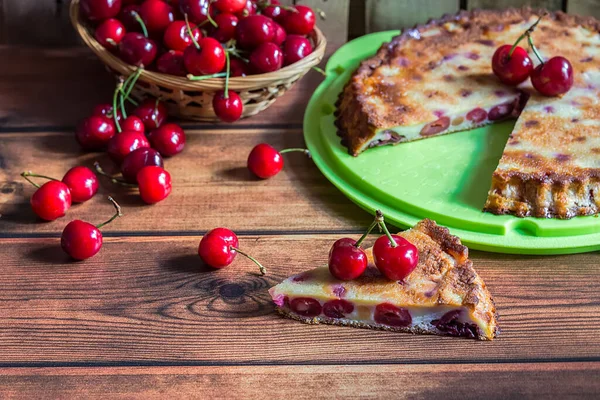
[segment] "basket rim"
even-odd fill
[[[297,75],[303,75],[311,68],[319,63],[324,55],[327,41],[321,30],[315,25],[313,39],[316,45],[311,54],[295,63],[273,72],[242,77],[229,77],[229,87],[233,90],[250,90],[270,85],[293,77]],[[121,74],[128,76],[136,71],[137,67],[124,62],[99,43],[80,19],[80,0],[72,0],[69,9],[71,22],[77,32],[84,42],[107,66]],[[188,90],[218,90],[224,87],[225,78],[212,78],[201,81],[193,81],[183,77],[151,71],[144,69],[140,75],[140,80],[166,87]]]

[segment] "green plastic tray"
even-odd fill
[[[390,223],[400,227],[410,227],[423,218],[430,218],[447,227],[472,248],[488,251],[521,254],[564,254],[600,250],[600,220],[596,216],[580,217],[569,220],[522,218],[495,215],[481,211],[486,199],[492,176],[514,123],[506,122],[477,129],[394,146],[386,146],[369,150],[357,157],[350,156],[341,144],[334,125],[334,105],[341,90],[360,61],[374,53],[384,43],[400,31],[388,31],[368,35],[349,42],[338,50],[329,60],[326,67],[327,77],[314,93],[308,105],[304,119],[304,132],[305,140],[316,164],[323,174],[350,199],[369,212],[381,209]]]

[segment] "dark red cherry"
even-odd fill
[[[573,73],[573,68],[570,62],[565,58],[561,56],[557,56],[551,58],[544,63],[537,66],[531,74],[531,81],[535,89],[542,94],[546,96],[557,96],[565,93],[569,91],[573,85],[574,80]]]
[[[83,13],[89,20],[94,21],[101,21],[110,18],[114,17],[118,14],[120,10],[122,5],[121,0],[80,0],[80,7]]]
[[[270,4],[262,10],[262,14],[272,19],[277,22],[279,22],[283,16],[284,12],[284,10],[281,5]]]
[[[175,50],[183,52],[187,47],[193,44],[192,38],[190,36],[185,21],[174,21],[166,28],[163,39],[165,46],[172,50]],[[197,41],[203,36],[199,28],[193,26],[192,31],[195,40]]]
[[[214,19],[218,26],[216,28],[210,24],[209,29],[209,35],[214,38],[218,41],[223,43],[229,41],[235,37],[236,29],[238,22],[238,17],[232,14],[224,13],[222,14],[218,14]]]
[[[179,0],[179,7],[182,14],[185,15],[187,14],[190,21],[196,24],[201,24],[207,21],[207,17],[209,5],[209,0]],[[211,16],[213,14],[211,9]]]
[[[76,129],[76,139],[82,148],[86,150],[100,150],[104,149],[110,140],[115,134],[116,130],[112,120],[104,116],[93,115],[85,119],[79,123]]]
[[[258,7],[256,1],[252,0],[247,0],[244,8],[236,14],[240,19],[241,19],[257,14]]]
[[[136,14],[139,15],[140,7],[138,4],[132,4],[124,7],[120,12],[117,17],[124,26],[127,32],[141,32],[142,30],[141,26],[135,17]]]
[[[306,38],[302,36],[296,35],[288,35],[283,47],[284,64],[289,65],[294,63],[304,58],[312,52],[313,50],[311,42]]]
[[[315,299],[307,297],[298,297],[290,300],[290,307],[292,311],[299,315],[307,317],[315,317],[321,314],[322,308],[319,302]]]
[[[405,279],[416,267],[418,263],[419,257],[418,249],[411,243],[402,237],[397,235],[391,235],[396,245],[395,248],[390,241],[386,234],[377,239],[373,247],[373,256],[377,267],[384,276],[391,280],[396,280],[400,281]]]
[[[255,146],[250,153],[247,160],[247,167],[253,174],[260,178],[267,179],[276,175],[282,170],[284,163],[282,155],[274,148],[268,144],[262,143]]]
[[[145,132],[145,128],[143,122],[139,117],[135,116],[129,116],[120,124],[122,131],[133,131],[138,132],[144,134]]]
[[[323,314],[328,317],[333,318],[345,318],[349,314],[351,314],[354,310],[354,305],[350,302],[346,300],[341,299],[337,299],[326,302],[323,306]]]
[[[330,250],[328,264],[330,272],[335,278],[342,280],[352,280],[361,276],[367,268],[368,262],[368,258],[364,250],[356,246],[356,240],[349,238],[343,238],[336,241]]]
[[[285,42],[287,37],[287,33],[285,31],[282,26],[275,22],[273,22],[274,32],[274,36],[272,42],[279,46],[280,46]]]
[[[112,105],[107,103],[102,103],[104,104],[99,104],[94,107],[92,111],[92,115],[108,117],[110,120],[114,120],[113,115],[113,109]],[[117,119],[120,124],[123,121],[122,114],[120,110],[117,110]]]
[[[179,76],[186,76],[187,72],[185,68],[183,52],[174,50],[170,50],[166,52],[159,57],[156,62],[156,67],[159,72],[172,75]]]
[[[377,305],[375,309],[374,318],[375,322],[384,325],[394,327],[406,327],[412,324],[412,318],[410,312],[406,309],[395,306],[389,303],[383,303]]]
[[[232,13],[241,12],[246,6],[247,0],[214,0],[212,4],[218,10],[223,13]]]
[[[251,67],[260,73],[266,73],[275,71],[282,68],[283,62],[283,53],[280,47],[273,43],[263,43],[251,53],[249,58]]]
[[[133,131],[124,131],[117,134],[109,141],[107,151],[111,158],[119,165],[123,161],[125,157],[133,151],[139,148],[150,147],[150,145],[145,135],[141,133]]]
[[[169,4],[161,0],[146,0],[141,4],[139,13],[147,28],[150,33],[161,33],[175,20],[173,9]]]
[[[231,58],[230,61],[230,76],[233,77],[243,77],[251,74],[247,63],[239,59],[235,58]]]
[[[236,37],[238,45],[244,48],[255,48],[262,44],[273,40],[275,32],[272,20],[262,15],[251,15],[239,21],[237,26]]]
[[[169,173],[161,167],[157,166],[145,166],[137,173],[137,181],[140,195],[143,201],[149,204],[155,204],[165,199],[171,193],[172,187],[171,177]]]
[[[241,117],[243,110],[243,104],[240,96],[236,93],[230,90],[228,92],[228,96],[226,99],[224,91],[220,90],[215,93],[212,101],[212,105],[215,113],[219,119],[225,122],[232,122],[237,121]]]
[[[97,41],[107,49],[116,49],[118,45],[121,41],[125,34],[125,28],[123,24],[117,19],[112,18],[104,21],[96,28],[94,35]]]
[[[220,43],[212,37],[206,37],[198,40],[199,48],[192,46],[187,47],[184,52],[184,62],[186,69],[190,74],[198,76],[217,73],[223,70],[226,64],[225,51]]]
[[[230,265],[236,257],[237,253],[234,249],[239,247],[238,239],[234,232],[225,228],[215,228],[204,235],[199,243],[198,253],[203,262],[213,268],[219,269]]]
[[[82,166],[77,166],[72,168],[66,173],[62,179],[62,182],[66,184],[70,191],[71,195],[71,199],[73,203],[82,203],[92,198],[98,190],[99,185],[97,177],[93,171],[86,167]]]
[[[310,33],[314,28],[316,19],[314,11],[309,7],[301,5],[296,5],[293,10],[287,11],[283,20],[283,26],[288,34],[294,34],[305,35]]]
[[[153,62],[157,54],[157,47],[154,41],[144,36],[143,34],[135,32],[128,32],[123,38],[119,46],[119,53],[122,60],[129,64],[137,66],[143,65],[148,66]]]
[[[147,98],[134,109],[133,114],[141,119],[148,132],[161,126],[166,121],[167,115],[167,108],[163,103],[152,98]]]
[[[70,191],[68,187],[65,183],[56,180],[52,180],[43,184],[40,188],[35,191],[30,200],[31,206],[36,215],[47,221],[52,221],[65,215],[66,211],[70,208],[72,199]]]
[[[516,46],[511,56],[509,56],[512,45],[507,44],[499,47],[495,52],[492,59],[492,68],[495,75],[504,83],[510,85],[517,85],[527,79],[530,75],[533,69],[533,64],[526,50],[519,46]]]
[[[143,167],[150,166],[164,167],[163,159],[158,151],[149,147],[142,147],[144,148],[139,148],[133,151],[126,156],[123,161],[120,168],[122,175],[126,182],[131,183],[137,183],[137,174]]]
[[[181,152],[184,148],[186,139],[184,131],[179,125],[172,123],[168,123],[149,133],[148,137],[152,147],[160,152],[161,155],[165,157],[171,157]]]

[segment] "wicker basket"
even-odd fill
[[[215,92],[224,88],[224,78],[216,78],[199,81],[191,81],[186,78],[144,70],[141,74],[131,95],[138,100],[151,96],[161,99],[168,106],[169,114],[181,118],[202,121],[218,121],[212,107],[212,98]],[[229,88],[239,93],[244,105],[243,117],[252,116],[269,107],[277,98],[283,94],[298,80],[322,60],[326,45],[326,40],[321,31],[315,27],[311,39],[315,45],[314,51],[302,60],[274,72],[244,77],[232,77],[229,81]],[[126,77],[137,71],[135,67],[124,62],[105,48],[95,39],[79,16],[79,0],[72,0],[70,7],[70,16],[72,24],[85,43],[89,46],[111,71],[117,75]]]

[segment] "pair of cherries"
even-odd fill
[[[533,86],[540,94],[547,96],[558,96],[568,92],[574,83],[573,68],[569,60],[561,56],[555,56],[546,61],[542,58],[534,44],[531,35],[538,24],[545,15],[545,14],[538,18],[536,22],[521,35],[513,45],[502,45],[495,52],[492,59],[492,68],[494,73],[503,83],[515,86],[530,78]],[[534,68],[533,63],[526,50],[518,45],[525,37],[528,40],[530,47],[540,62],[538,66]]]
[[[375,219],[364,235],[357,241],[350,238],[343,238],[336,241],[330,250],[328,264],[330,272],[335,278],[342,280],[351,280],[356,279],[364,273],[368,264],[368,256],[360,246],[369,233],[377,226],[386,234],[378,238],[373,247],[373,255],[376,266],[383,275],[391,280],[402,281],[416,268],[419,258],[418,250],[413,244],[400,236],[390,234],[384,222],[384,217],[380,210],[377,210]]]

